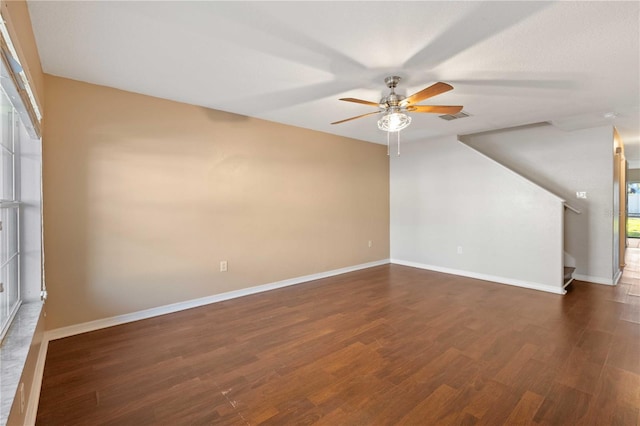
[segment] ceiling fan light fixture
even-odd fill
[[[378,129],[388,132],[397,132],[404,129],[410,125],[411,121],[411,117],[404,113],[403,112],[391,111],[382,116],[378,121]]]

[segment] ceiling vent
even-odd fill
[[[459,113],[450,115],[452,114],[442,115],[438,117],[442,119],[444,120],[449,121],[450,121],[463,118],[468,117],[471,115],[464,111],[460,111]]]

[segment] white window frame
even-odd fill
[[[19,179],[20,179],[19,150],[20,141],[18,128],[21,124],[18,118],[18,113],[10,98],[9,94],[4,90],[5,81],[0,88],[0,96],[4,96],[13,105],[8,122],[10,129],[8,135],[2,134],[0,137],[10,137],[10,144],[3,140],[0,144],[0,150],[11,156],[11,177],[5,175],[3,170],[0,174],[0,184],[4,185],[3,179],[11,178],[11,199],[0,198],[0,212],[12,210],[16,213],[14,223],[5,223],[0,221],[0,234],[3,238],[10,233],[15,234],[15,247],[11,247],[11,252],[7,252],[7,259],[0,259],[0,272],[4,272],[5,268],[11,268],[11,263],[15,261],[15,282],[3,282],[3,290],[0,294],[0,303],[6,304],[3,308],[7,311],[7,316],[0,319],[0,342],[3,340],[16,314],[22,303],[20,271],[20,237],[21,233],[20,224]],[[16,299],[15,303],[10,307],[9,294],[15,293]],[[0,241],[9,248],[9,240]],[[9,226],[15,226],[15,230],[10,229]],[[4,280],[4,276],[0,275],[0,280]],[[0,217],[4,217],[3,213]]]

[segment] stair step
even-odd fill
[[[574,271],[575,271],[575,267],[569,267],[565,266],[564,269],[564,276],[565,280],[571,278]]]
[[[565,287],[573,281],[573,277],[572,275],[575,270],[575,267],[571,267],[565,266],[564,269],[564,287]]]

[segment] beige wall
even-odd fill
[[[45,82],[44,184],[45,268],[49,298],[47,302],[47,327],[51,329],[282,280],[388,258],[389,213],[388,160],[385,147],[369,143],[46,75]],[[229,272],[219,273],[220,260],[229,261]]]
[[[19,57],[20,62],[28,77],[35,95],[38,104],[41,110],[44,103],[44,77],[32,27],[26,1],[24,0],[2,0],[0,3],[0,9]]]

